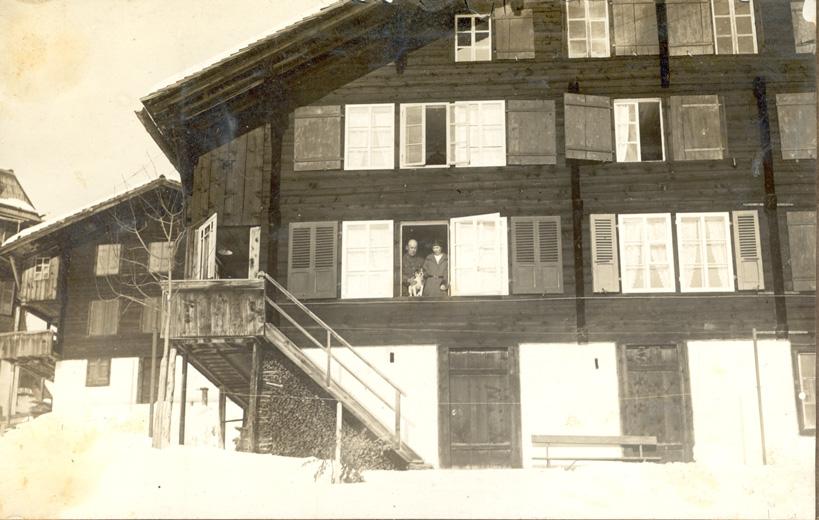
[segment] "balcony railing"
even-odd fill
[[[51,331],[27,331],[23,332],[12,332],[0,334],[0,359],[15,362],[19,362],[31,359],[42,358],[50,358],[54,357],[55,334]]]

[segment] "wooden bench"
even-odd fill
[[[661,457],[654,455],[645,455],[644,448],[657,448],[657,436],[636,436],[632,435],[620,436],[561,435],[532,435],[532,444],[534,448],[545,448],[545,457],[533,457],[534,460],[546,460],[548,468],[552,460],[570,460],[574,461],[583,460],[614,461],[660,461]],[[598,446],[637,447],[640,455],[633,455],[616,457],[604,456],[579,456],[551,457],[549,451],[552,446],[568,447],[573,446]]]

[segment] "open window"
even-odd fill
[[[439,243],[443,253],[449,253],[448,233],[448,221],[424,221],[420,222],[402,222],[400,228],[401,264],[400,278],[401,282],[401,296],[410,296],[409,287],[417,269],[422,268],[427,261],[434,262],[433,245]],[[440,291],[440,283],[437,291],[431,286],[426,286],[426,279],[420,296],[438,296]]]
[[[496,213],[491,214],[454,218],[450,220],[450,272],[451,294],[460,296],[473,295],[509,295],[508,276],[508,248],[507,219]]]
[[[625,99],[613,101],[615,122],[616,156],[619,162],[663,161],[665,157],[664,149],[663,122],[661,104],[660,99]]]
[[[400,159],[401,167],[414,167],[431,166],[446,167],[448,163],[447,148],[448,103],[432,103],[430,104],[407,104],[401,105],[401,144]]]
[[[505,101],[479,101],[457,102],[449,105],[449,163],[458,166],[506,166],[506,154]]]
[[[217,218],[217,214],[215,213],[196,229],[194,237],[195,242],[194,249],[194,257],[192,274],[194,279],[213,279],[218,278],[216,260]]]

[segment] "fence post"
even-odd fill
[[[335,434],[336,438],[334,463],[333,468],[332,483],[339,483],[341,480],[341,453],[342,431],[342,416],[343,410],[341,401],[337,401],[336,412],[336,429]]]
[[[330,330],[326,330],[326,354],[327,358],[326,369],[326,385],[328,389],[331,384],[331,363],[332,359],[331,350],[331,342],[332,338]]]
[[[400,450],[401,444],[401,393],[397,388],[395,391],[395,448]]]

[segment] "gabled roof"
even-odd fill
[[[34,207],[33,204],[22,187],[13,170],[9,169],[0,169],[0,216],[7,216],[11,218],[32,222],[37,222],[41,221],[41,216]]]
[[[181,190],[180,182],[160,176],[142,184],[126,188],[119,192],[104,199],[93,202],[85,206],[27,228],[7,239],[0,247],[0,256],[16,251],[26,245],[30,244],[100,213],[113,208],[121,203],[150,192],[156,189],[165,188],[176,190]]]

